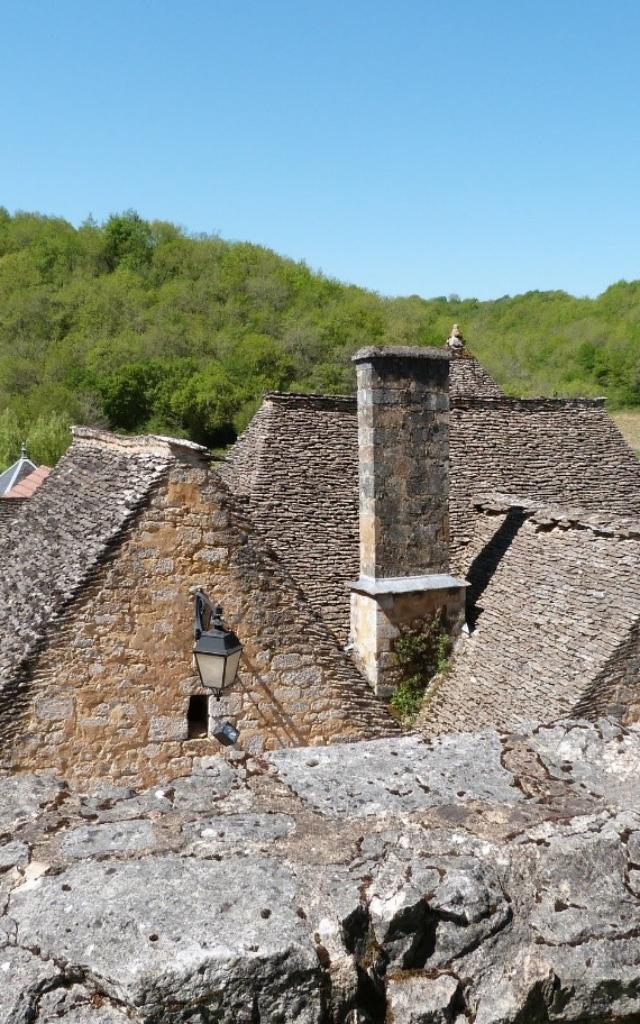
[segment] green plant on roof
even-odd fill
[[[452,641],[446,630],[442,612],[437,612],[429,622],[419,629],[405,629],[395,642],[394,650],[401,672],[401,681],[390,700],[391,710],[406,724],[412,724],[419,710],[429,683],[435,675],[448,670]]]

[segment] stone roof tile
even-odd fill
[[[345,644],[349,631],[349,581],[359,575],[358,528],[358,461],[356,406],[354,397],[270,394],[221,467],[221,474],[233,492],[245,498],[254,521],[339,641]],[[461,392],[451,396],[450,449],[450,519],[452,572],[464,576],[475,556],[476,528],[481,513],[476,506],[477,492],[496,491],[516,495],[523,501],[578,505],[587,512],[610,511],[619,515],[640,513],[640,464],[606,413],[602,400],[525,399],[470,394],[460,379]],[[455,355],[451,362],[452,371],[468,361]]]
[[[606,686],[607,669],[620,646],[640,622],[640,517],[627,518],[554,508],[519,508],[485,515],[480,525],[484,546],[469,570],[471,636],[463,636],[456,645],[452,670],[436,681],[418,724],[427,735],[456,730],[474,731],[489,724],[503,728],[515,727],[524,720],[547,721],[589,711],[584,699],[598,679]],[[484,558],[484,567],[477,573],[478,565]]]

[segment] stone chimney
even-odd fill
[[[464,622],[465,581],[449,575],[448,474],[449,422],[449,352],[439,348],[364,348],[353,357],[357,367],[360,495],[360,579],[351,585],[351,628],[356,659],[377,694],[388,697],[400,680],[393,643],[404,629],[420,629],[439,612],[448,631],[456,633]]]

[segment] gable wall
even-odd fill
[[[14,715],[8,707],[2,716],[2,767],[57,771],[81,780],[104,776],[129,784],[148,784],[189,772],[195,758],[220,754],[222,747],[213,739],[187,739],[187,710],[189,695],[202,693],[194,677],[191,660],[193,609],[189,589],[198,584],[224,605],[225,618],[245,643],[240,688],[211,709],[238,722],[243,747],[253,752],[285,746],[374,737],[395,731],[395,724],[275,561],[257,550],[241,517],[232,508],[220,479],[206,468],[176,464],[165,481],[157,486],[111,559],[101,567],[67,615],[61,629],[36,661],[23,715]]]

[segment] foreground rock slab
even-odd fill
[[[532,728],[521,735],[450,735],[428,743],[416,737],[210,761],[192,776],[143,793],[106,787],[89,795],[72,792],[61,780],[23,776],[0,779],[0,1024],[165,1024],[432,1024],[625,1021],[638,1023],[640,1009],[640,729],[622,729],[605,721]]]

